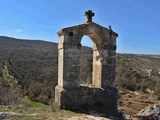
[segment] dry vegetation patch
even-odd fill
[[[160,102],[160,100],[156,98],[150,98],[149,94],[148,94],[137,92],[130,91],[126,89],[123,89],[119,90],[119,96],[120,94],[119,101],[119,105],[118,107],[119,111],[120,111],[126,114],[136,114],[141,110],[146,107],[150,105],[152,105]]]

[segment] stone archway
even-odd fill
[[[65,28],[58,32],[59,38],[58,50],[59,52],[58,76],[58,85],[63,88],[74,88],[79,87],[80,79],[79,81],[80,75],[80,58],[81,40],[84,35],[85,35],[89,36],[92,40],[94,44],[93,47],[93,66],[92,81],[92,85],[96,87],[100,87],[104,88],[113,86],[114,79],[115,60],[116,40],[117,34],[113,32],[111,37],[110,34],[110,30],[100,26],[93,22],[89,24],[84,24],[67,28]]]
[[[113,84],[115,79],[115,69],[116,43],[116,39],[118,36],[118,34],[112,31],[111,27],[108,29],[101,26],[93,22],[92,23],[92,19],[90,19],[84,24],[83,24],[71,27],[65,28],[59,31],[58,33],[59,37],[58,52],[58,84],[55,89],[55,102],[58,102],[58,104],[62,109],[65,105],[65,108],[70,109],[74,107],[79,107],[85,104],[93,104],[97,102],[103,103],[104,105],[108,107],[108,106],[112,105],[113,108],[117,110],[117,91]],[[81,40],[84,35],[86,35],[90,37],[94,44],[92,49],[93,51],[93,63],[92,80],[91,87],[83,87],[79,85],[84,83],[82,82],[80,78],[80,56],[81,44]],[[109,103],[106,102],[112,100],[113,104]],[[98,99],[98,98],[102,96],[105,98]],[[112,94],[114,95],[110,95],[110,92],[114,93]],[[91,11],[89,11],[85,14],[87,14]],[[95,14],[91,14],[92,16]]]

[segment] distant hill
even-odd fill
[[[2,48],[9,49],[7,48],[14,49],[12,48],[16,49],[14,48],[19,49],[24,49],[22,48],[29,49],[37,49],[48,50],[57,49],[57,43],[48,42],[40,40],[32,40],[18,39],[9,37],[1,36],[0,37],[0,48]]]
[[[13,77],[18,83],[20,85],[23,92],[23,95],[28,96],[33,100],[42,102],[47,104],[54,100],[54,88],[57,84],[58,76],[58,56],[57,43],[48,42],[40,40],[24,40],[13,38],[2,36],[0,36],[0,81],[5,80],[4,75],[4,66],[7,66],[8,74]],[[155,89],[158,82],[160,76],[158,72],[160,69],[160,55],[147,55],[125,54],[117,54],[116,69],[116,80],[115,84],[118,88],[122,88],[120,87],[126,88],[130,90],[138,90],[145,91],[146,88]],[[92,49],[88,47],[83,47],[82,52],[87,51],[88,56],[83,57],[84,61],[81,65],[83,66],[83,78],[87,81],[91,80],[92,60]]]
[[[42,74],[45,69],[47,71],[45,71],[48,75],[49,73],[48,71],[53,72],[53,66],[49,66],[49,65],[44,68],[43,64],[53,64],[55,59],[55,64],[57,64],[57,43],[54,43],[37,40],[24,40],[0,36],[0,67],[2,70],[4,62],[6,62],[10,70],[11,70],[10,73],[19,80],[22,79],[30,79],[29,75],[25,75],[26,73],[30,71],[33,74],[37,74],[37,76],[36,78],[34,75],[34,80],[35,80],[39,79],[37,77],[42,77],[41,79],[45,78],[44,77],[43,74]],[[14,65],[14,69],[13,67]]]

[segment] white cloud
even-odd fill
[[[18,33],[23,31],[24,30],[18,29],[16,29],[17,34]]]

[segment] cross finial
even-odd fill
[[[88,23],[92,22],[92,18],[95,14],[91,11],[93,10],[90,10],[86,11],[84,15],[88,18],[87,19],[86,23]]]

